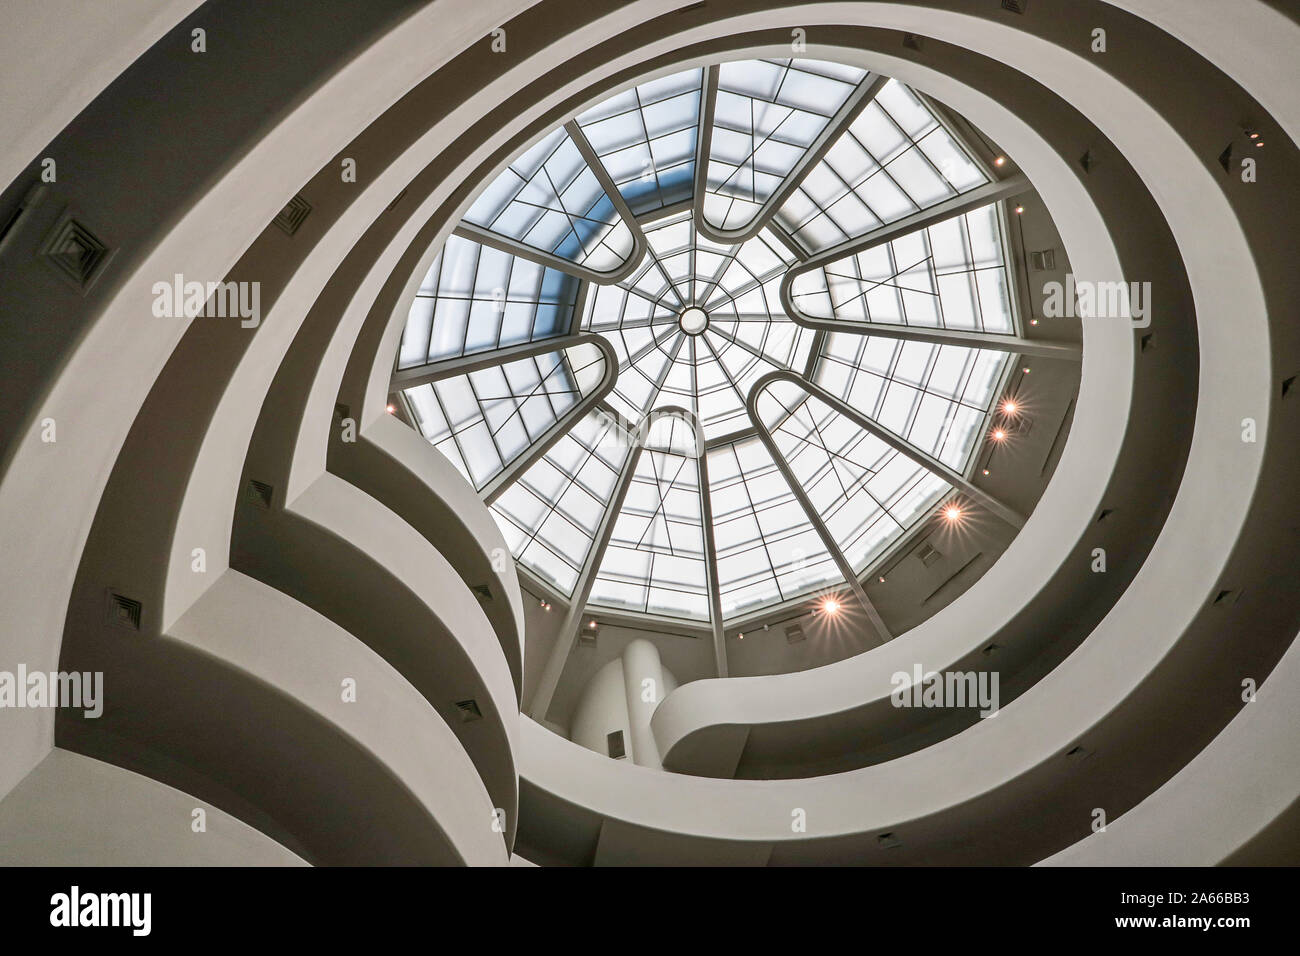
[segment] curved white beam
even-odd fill
[[[130,4],[87,5],[81,0],[42,0],[7,5],[4,30],[0,35],[0,63],[4,64],[5,96],[0,103],[0,127],[9,132],[0,155],[0,190],[7,186],[68,123],[141,54],[202,4],[202,0],[144,0]],[[68,157],[55,154],[56,163]]]
[[[889,641],[893,636],[863,588],[858,573],[850,563],[783,455],[757,409],[758,396],[775,375],[788,376],[795,382],[802,382],[794,373],[778,371],[765,375],[755,383],[746,399],[746,408],[756,432],[823,545],[872,626],[877,645]]]
[[[1017,530],[1024,526],[1025,516],[977,486],[963,475],[872,420],[852,405],[825,389],[790,371],[774,371],[763,376],[755,382],[750,394],[750,414],[760,435],[771,435],[758,416],[756,408],[757,399],[768,386],[777,381],[787,381],[824,403],[862,429],[885,443],[918,465],[945,481]]]
[[[982,348],[1050,358],[1080,359],[1081,349],[1077,344],[987,332],[815,317],[801,310],[795,300],[793,285],[798,277],[974,209],[1030,191],[1032,187],[1025,175],[1018,173],[1001,180],[997,180],[881,227],[852,240],[829,248],[799,262],[783,276],[779,289],[780,301],[787,316],[798,325],[824,332],[866,334],[882,338],[899,339]]]
[[[629,436],[627,453],[581,569],[563,621],[531,702],[526,710],[537,720],[545,719],[577,636],[595,580],[641,456],[646,447],[650,427],[662,417],[680,417],[698,431],[698,424],[690,411],[680,407],[669,406],[652,409]]]
[[[724,625],[717,565],[717,550],[715,537],[711,489],[709,484],[707,447],[697,448],[698,478],[701,497],[701,517],[705,559],[706,581],[709,599],[711,635],[713,642],[716,676],[722,679],[729,676]]]
[[[701,113],[708,123],[701,121],[698,132],[693,207],[696,227],[702,235],[714,242],[725,244],[739,244],[757,235],[773,218],[780,208],[827,153],[841,135],[873,100],[889,78],[875,73],[868,73],[836,112],[771,194],[760,205],[754,216],[746,226],[734,229],[724,229],[709,223],[704,213],[704,205],[718,81],[718,67],[709,67],[705,93],[708,108]]]

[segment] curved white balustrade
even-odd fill
[[[517,576],[507,562],[503,573],[494,569],[509,552],[502,534],[469,485],[444,456],[428,454],[428,441],[411,428],[385,413],[363,430],[358,444],[383,456],[384,477],[372,478],[377,481],[388,480],[394,472],[419,484],[414,493],[403,483],[393,486],[388,500],[402,501],[410,508],[399,516],[417,529],[471,586],[487,582],[490,573],[494,600],[483,603],[485,612],[502,646],[517,692],[521,689],[525,630],[523,605]],[[366,482],[352,475],[349,466],[334,466],[330,470],[366,491]]]
[[[306,866],[305,861],[248,824],[181,791],[137,773],[57,747],[0,804],[0,866]]]
[[[176,109],[143,114],[114,113],[115,151],[101,150],[95,129],[60,144],[70,151],[99,157],[62,187],[76,200],[78,215],[118,248],[109,273],[81,298],[35,270],[9,271],[3,293],[15,312],[21,305],[38,314],[52,308],[77,317],[79,334],[68,333],[66,351],[39,386],[40,405],[22,427],[0,482],[0,524],[6,540],[25,540],[25,561],[0,567],[0,580],[14,597],[0,613],[0,633],[6,634],[5,661],[48,670],[57,667],[63,620],[79,557],[112,463],[150,387],[186,329],[184,320],[165,321],[152,316],[153,283],[177,273],[212,281],[226,274],[247,245],[302,182],[332,159],[339,144],[374,117],[374,102],[393,102],[441,61],[493,29],[517,4],[492,0],[417,9],[406,22],[390,24],[378,37],[371,33],[383,10],[374,4],[354,9],[357,22],[319,17],[312,27],[352,38],[361,48],[339,58],[324,77],[310,57],[281,61],[280,85],[258,89],[267,99],[262,110],[246,88],[244,106],[250,113],[281,118],[260,130],[259,140],[225,139],[234,116],[223,100],[178,103]],[[4,716],[7,746],[0,755],[0,792],[6,792],[51,748],[53,715],[24,709]],[[188,142],[187,185],[163,210],[139,201],[139,159],[160,142]],[[271,11],[258,5],[227,18],[223,26],[231,36],[247,29],[303,35],[298,11]],[[6,253],[36,246],[56,210],[37,208],[8,239]],[[246,69],[238,47],[208,64],[232,78]],[[47,417],[61,424],[64,440],[52,445],[41,442],[39,422]],[[289,96],[296,83],[311,89],[282,116],[276,98]],[[208,516],[220,538],[229,530],[229,511]],[[140,101],[154,100],[160,92],[151,80]],[[50,48],[61,46],[61,32],[51,36]],[[209,544],[213,572],[220,554]],[[60,501],[59,509],[45,509],[48,500]],[[262,18],[283,17],[278,27]],[[130,100],[132,89],[114,91]]]
[[[309,829],[300,839],[317,849],[359,861],[374,860],[380,846],[401,844],[410,862],[503,864],[508,860],[504,832],[492,828],[494,804],[466,750],[424,697],[388,663],[332,622],[276,590],[235,571],[228,571],[171,630],[170,638],[274,688],[288,706],[301,710],[364,750],[377,766],[372,780],[354,780],[336,774],[331,787],[338,795],[332,800],[314,791],[313,774],[330,775],[331,765],[315,763],[309,776],[282,752],[278,768],[262,768],[274,783],[281,813],[297,814],[292,824]],[[341,812],[354,814],[357,832],[311,834],[309,830]],[[383,834],[372,832],[375,814],[391,814],[391,820],[412,823],[411,812],[423,814],[423,825]],[[231,702],[214,697],[192,701],[192,708],[230,708]],[[392,801],[400,799],[415,806],[398,807]],[[386,785],[380,766],[396,786]],[[343,812],[330,804],[343,803]]]
[[[8,185],[37,154],[129,65],[169,30],[201,5],[201,0],[148,0],[128,5],[87,5],[79,0],[28,0],[8,5],[5,14],[5,30],[0,36],[0,62],[5,64],[5,97],[0,106],[0,127],[9,132],[0,155],[0,188]]]
[[[1293,862],[1285,835],[1271,838],[1270,829],[1281,824],[1300,798],[1300,763],[1295,760],[1295,733],[1300,724],[1300,696],[1293,691],[1300,679],[1300,640],[1295,640],[1249,703],[1208,746],[1169,781],[1124,815],[1107,823],[1105,831],[1094,834],[1042,861],[1043,866],[1194,866],[1267,862],[1285,865]]]

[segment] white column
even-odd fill
[[[639,765],[654,769],[662,769],[661,759],[651,728],[651,719],[657,706],[677,685],[675,677],[663,667],[657,646],[645,638],[635,638],[625,646],[620,656],[609,661],[590,678],[581,693],[570,720],[570,737],[572,741],[599,753],[609,755],[609,734],[622,731],[626,758]]]
[[[657,647],[647,639],[637,638],[630,642],[623,650],[623,670],[630,735],[630,753],[635,764],[662,770],[662,763],[650,724],[654,711],[666,692],[663,668]]]

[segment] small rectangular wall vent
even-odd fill
[[[1032,271],[1050,271],[1055,270],[1056,266],[1054,249],[1044,249],[1046,250],[1032,251],[1029,253],[1030,265]]]
[[[1223,152],[1219,155],[1218,160],[1226,172],[1231,172],[1230,166],[1233,150],[1233,146],[1230,142]]]
[[[40,203],[45,193],[45,187],[41,182],[36,182],[29,188],[0,228],[0,248],[3,248],[5,242],[14,231],[20,221],[26,213]]]
[[[481,711],[475,699],[466,699],[468,700],[457,701],[455,705],[460,715],[461,722],[470,722],[479,720],[482,716]]]
[[[1239,591],[1232,589],[1219,590],[1213,601],[1213,606],[1230,606],[1235,604],[1239,598]]]
[[[273,498],[273,488],[270,484],[256,480],[250,478],[247,488],[249,500],[259,508],[270,509]]]
[[[296,194],[292,198],[274,219],[273,223],[284,232],[291,236],[295,234],[309,214],[312,208],[300,194]]]
[[[25,211],[25,207],[19,205],[4,222],[0,229],[0,246],[2,246],[5,240],[21,218]]]
[[[490,601],[494,598],[489,584],[480,584],[472,587],[473,591],[480,600]]]
[[[796,623],[785,626],[785,631],[787,644],[793,644],[801,642],[805,640],[805,634],[801,625]]]
[[[1018,14],[1024,15],[1026,9],[1028,0],[1001,0],[1001,5],[1002,9]]]
[[[142,605],[140,601],[128,597],[110,589],[108,593],[108,605],[107,616],[109,625],[136,631],[140,631],[142,612]]]
[[[619,730],[607,734],[607,747],[608,755],[614,759],[623,759],[626,755],[623,731]]]
[[[915,554],[921,561],[924,566],[929,567],[942,558],[942,554],[930,544],[926,542]]]
[[[877,840],[880,847],[884,849],[892,849],[901,847],[901,842],[892,831],[878,835]]]
[[[78,289],[84,291],[90,287],[101,272],[108,258],[109,248],[83,225],[72,218],[65,216],[55,226],[41,247],[39,255],[63,277]]]

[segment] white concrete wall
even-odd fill
[[[657,706],[677,685],[676,678],[663,666],[657,646],[644,638],[636,638],[624,646],[619,657],[608,662],[590,678],[581,691],[573,713],[570,739],[599,754],[608,755],[608,733],[622,730],[627,758],[634,764],[658,770],[662,765],[651,727],[651,719]]]
[[[0,33],[0,63],[4,63],[4,82],[0,99],[0,127],[8,132],[0,152],[0,189],[7,185],[68,122],[154,42],[200,5],[201,0],[133,0],[127,3],[86,3],[81,0],[10,0],[3,11],[4,29]],[[73,158],[55,154],[56,163]]]
[[[1300,726],[1300,645],[1299,636],[1267,679],[1257,690],[1257,695],[1201,753],[1170,780],[1127,813],[1107,823],[1105,828],[1042,861],[1045,866],[1200,866],[1224,864],[1287,813],[1300,798],[1300,764],[1296,737]],[[1297,848],[1275,847],[1276,859],[1287,860]]]
[[[622,731],[628,762],[634,762],[631,730],[625,694],[624,664],[621,657],[609,662],[594,675],[585,687],[571,721],[570,740],[596,753],[608,756],[607,734]]]
[[[185,793],[141,775],[56,747],[0,804],[0,866],[307,866],[302,859],[244,822]],[[203,832],[197,832],[195,810],[203,810]]]

